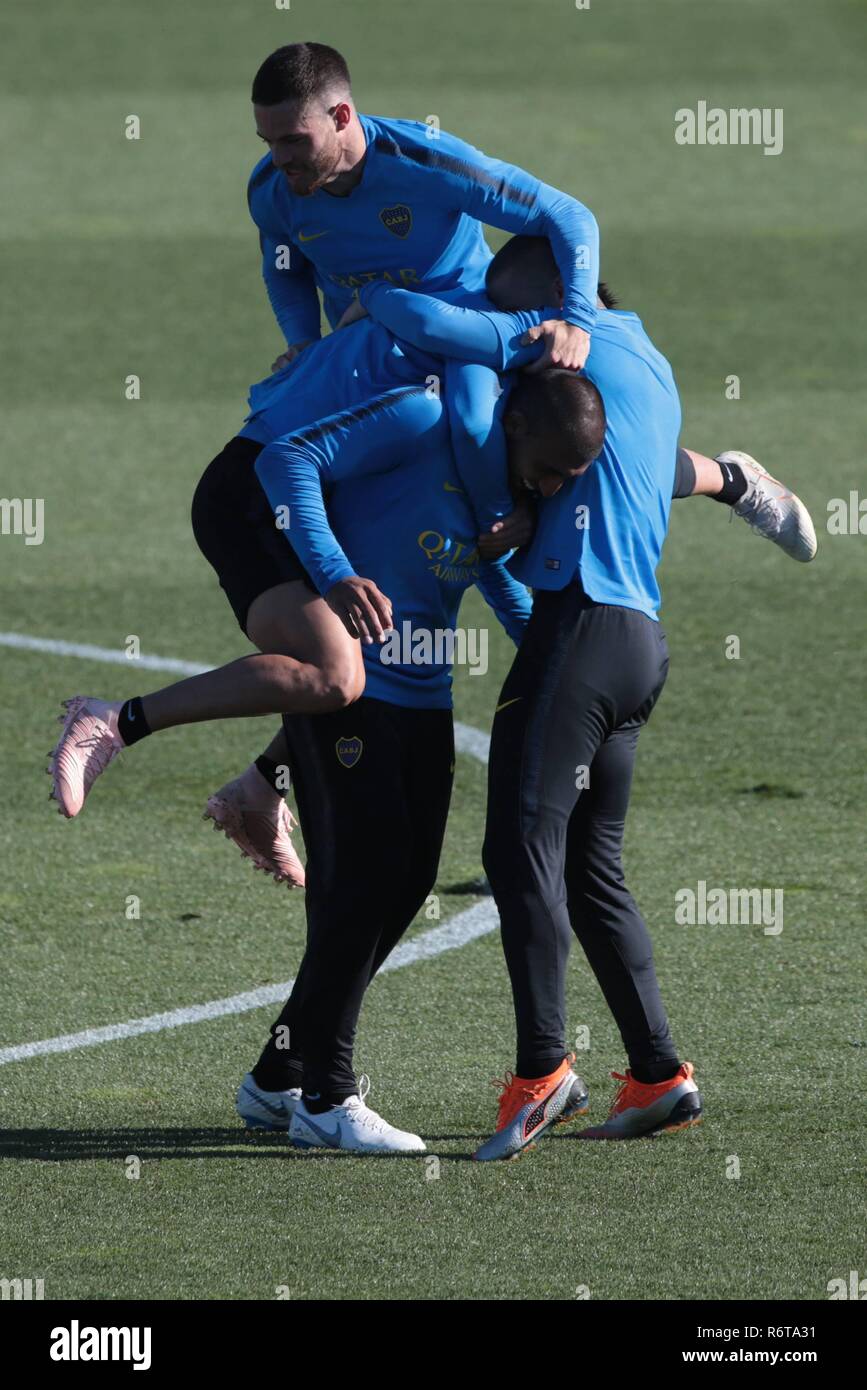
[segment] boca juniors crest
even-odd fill
[[[408,206],[400,204],[384,208],[379,213],[380,219],[387,230],[403,240],[408,236],[412,227],[412,213]]]
[[[335,747],[338,760],[344,767],[352,768],[359,760],[363,750],[363,741],[357,737],[344,737],[337,740]]]

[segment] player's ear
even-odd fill
[[[338,133],[346,129],[350,123],[352,115],[352,110],[350,104],[344,101],[336,104],[332,109],[330,113],[334,122],[335,127]]]

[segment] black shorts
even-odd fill
[[[215,571],[242,630],[246,633],[247,616],[253,600],[269,589],[285,582],[302,580],[316,593],[315,586],[288,540],[286,533],[277,526],[273,510],[255,472],[255,461],[264,446],[256,441],[239,436],[232,439],[206,469],[196,489],[192,504],[192,527],[198,546]]]

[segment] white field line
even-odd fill
[[[164,671],[187,676],[201,674],[214,668],[177,659],[157,656],[140,655],[133,661],[121,650],[32,636],[13,632],[0,632],[0,646],[45,653],[50,655],[65,656],[109,664],[119,664],[134,668]],[[489,750],[489,736],[470,726],[455,722],[455,749],[487,764]]]
[[[6,1064],[48,1054],[68,1052],[148,1033],[154,1033],[244,1012],[284,1001],[291,991],[294,981],[288,980],[278,984],[265,986],[240,994],[124,1022],[0,1049],[0,1065]],[[386,973],[457,949],[497,929],[499,918],[492,900],[484,899],[444,924],[425,932],[394,950],[379,973]]]
[[[0,1065],[47,1054],[67,1052],[139,1035],[157,1032],[247,1011],[283,1001],[289,994],[294,982],[290,980],[235,995],[120,1023],[0,1049]],[[498,915],[492,900],[485,899],[441,926],[428,931],[395,949],[382,968],[382,974],[456,949],[497,929]],[[112,664],[130,665],[130,660],[122,651],[11,632],[0,632],[0,646],[9,647]],[[486,763],[488,758],[489,737],[471,726],[455,723],[456,749]],[[213,668],[172,658],[138,656],[135,663],[138,668],[169,671],[183,675],[199,674]]]

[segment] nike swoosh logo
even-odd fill
[[[336,1136],[330,1135],[322,1129],[308,1115],[303,1117],[303,1123],[317,1135],[325,1147],[336,1148],[340,1147],[342,1137],[342,1133],[339,1119],[337,1122],[337,1132]]]
[[[444,484],[444,491],[463,494],[464,490],[446,481]]]
[[[244,1094],[250,1097],[254,1102],[259,1104],[277,1118],[286,1118],[289,1114],[288,1107],[285,1102],[280,1102],[273,1104],[267,1100],[260,1094],[256,1094],[247,1087],[244,1087]]]
[[[524,698],[522,697],[516,697],[498,705],[495,710],[495,714]]]
[[[130,722],[135,722],[135,717],[132,711],[132,703],[130,702],[127,707],[127,717]]]
[[[328,234],[328,230],[326,230],[321,232],[309,235],[306,235],[301,232],[298,233],[298,240],[303,243],[318,239]]]

